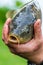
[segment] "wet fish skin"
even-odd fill
[[[36,3],[33,3],[29,5],[28,4],[25,6],[16,14],[11,23],[9,26],[10,27],[10,31],[9,35],[13,36],[12,35],[15,37],[15,35],[18,41],[19,39],[19,43],[25,43],[29,41],[33,38],[34,34],[34,24],[37,19],[41,19],[41,9],[39,8],[38,10],[38,7],[34,4]],[[13,41],[15,41],[14,39]]]

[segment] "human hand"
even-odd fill
[[[24,58],[25,58],[36,63],[41,63],[39,62],[43,61],[43,39],[41,29],[41,21],[38,19],[34,25],[34,34],[35,34],[34,38],[30,41],[24,44],[18,44],[20,45],[16,44],[15,44],[8,42],[8,38],[9,30],[8,26],[11,21],[10,17],[6,22],[4,26],[3,31],[2,37],[4,41],[7,45],[11,51],[13,53],[23,57]]]
[[[2,39],[7,45],[8,41],[8,40],[9,28],[8,28],[11,21],[11,18],[8,18],[5,23],[3,27],[2,34]]]

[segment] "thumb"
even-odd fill
[[[41,29],[41,22],[39,18],[34,25],[34,29],[35,37],[36,39],[41,37],[42,34]]]

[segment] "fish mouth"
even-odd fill
[[[19,44],[20,42],[19,38],[14,34],[10,34],[8,37],[8,41],[12,43],[16,43]]]

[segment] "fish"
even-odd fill
[[[14,15],[18,12],[15,10],[9,10],[8,12],[7,10],[6,17],[7,19],[10,18],[12,19],[13,15]]]
[[[21,8],[20,8],[18,12],[17,12],[13,15],[11,23],[9,25],[9,30],[10,28],[8,38],[9,42],[11,42],[15,44],[23,44],[27,42],[28,42],[33,39],[34,35],[34,23],[35,23],[37,19],[41,19],[42,20],[41,8],[40,8],[39,4],[38,4],[34,2],[30,2],[32,3],[28,3]]]

